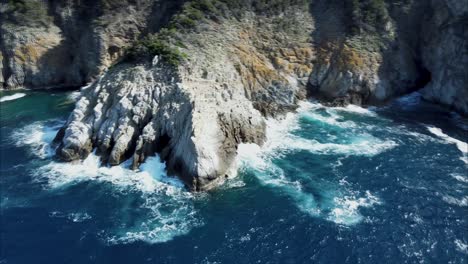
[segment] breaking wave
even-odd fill
[[[299,109],[297,114],[287,114],[283,120],[267,120],[267,142],[261,147],[254,144],[242,144],[238,150],[240,164],[242,169],[252,171],[262,184],[277,189],[291,198],[300,210],[313,216],[322,218],[343,225],[353,225],[363,221],[363,216],[359,213],[359,208],[372,206],[381,203],[378,197],[367,191],[363,192],[341,187],[337,182],[334,189],[323,190],[322,196],[327,197],[327,201],[317,201],[314,194],[305,188],[302,181],[297,177],[286,175],[280,165],[276,164],[275,159],[282,158],[291,153],[296,153],[300,151],[306,151],[315,155],[336,155],[339,163],[343,157],[352,156],[365,156],[372,157],[397,146],[396,142],[389,140],[382,140],[371,135],[365,131],[356,134],[356,128],[359,128],[359,124],[352,121],[343,121],[338,111],[344,111],[357,115],[369,115],[374,116],[374,112],[361,108],[329,108],[323,114],[323,105],[304,102]],[[301,125],[303,121],[312,124],[326,125],[331,129],[338,127],[344,129],[342,135],[347,140],[338,140],[334,137],[322,138],[311,138],[301,134]]]
[[[427,129],[433,134],[442,139],[448,144],[455,144],[460,151],[461,151],[463,156],[460,159],[466,164],[468,164],[468,143],[462,141],[454,138],[446,134],[439,128],[431,126],[427,126]]]
[[[51,144],[57,133],[59,129],[63,126],[64,122],[57,120],[52,120],[45,122],[36,122],[21,129],[15,132],[11,136],[11,142],[12,140],[17,147],[28,146],[30,149],[31,154],[43,159],[52,156],[54,151],[51,147]]]
[[[0,98],[0,102],[3,102],[15,100],[26,96],[26,94],[24,93],[17,93],[15,94],[7,96],[4,96]]]
[[[194,207],[195,196],[185,188],[182,182],[175,178],[167,176],[165,165],[157,156],[148,158],[138,171],[129,170],[130,160],[119,166],[110,167],[102,166],[99,156],[91,154],[85,160],[74,163],[63,163],[53,161],[43,165],[32,172],[35,180],[43,185],[46,190],[53,191],[69,188],[82,184],[88,184],[110,186],[112,195],[118,197],[124,204],[130,193],[138,202],[134,208],[125,208],[121,206],[115,208],[120,216],[115,219],[117,225],[107,230],[103,238],[106,242],[112,244],[130,243],[136,241],[144,241],[148,243],[157,243],[169,241],[175,237],[186,234],[194,227],[202,224]],[[29,146],[32,152],[42,159],[53,155],[51,143],[61,125],[60,121],[52,122],[39,122],[28,126],[14,134],[18,146]],[[50,217],[63,217],[75,222],[82,222],[91,218],[89,214],[79,213],[63,214],[56,212],[52,212]],[[133,210],[145,212],[137,220],[129,216],[137,213]]]

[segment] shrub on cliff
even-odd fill
[[[177,47],[173,47],[170,43],[170,32],[167,30],[163,30],[157,34],[151,34],[142,39],[138,41],[129,49],[128,54],[128,59],[133,60],[137,60],[143,57],[151,56],[152,57],[158,55],[167,63],[173,66],[178,66],[186,56],[184,53],[180,52]]]
[[[180,64],[186,55],[179,51],[176,46],[183,46],[177,36],[181,36],[185,32],[191,31],[196,29],[197,25],[202,24],[204,20],[209,20],[218,21],[223,18],[232,18],[241,19],[244,13],[248,11],[256,12],[266,15],[274,14],[283,12],[292,5],[306,5],[309,0],[191,0],[183,4],[181,10],[170,21],[166,27],[156,34],[151,34],[144,38],[136,42],[134,46],[129,49],[127,58],[133,60],[149,56],[160,55],[162,59],[172,65],[176,66]],[[115,1],[113,0],[104,0],[107,1]]]
[[[371,32],[374,31],[382,30],[386,23],[389,18],[387,9],[386,4],[384,0],[349,0],[346,2],[346,6],[348,13],[350,33],[357,34],[363,31]]]
[[[19,25],[36,25],[41,24],[46,25],[52,23],[52,18],[48,14],[48,10],[47,6],[44,2],[37,0],[8,0],[5,13],[6,19]]]

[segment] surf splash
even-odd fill
[[[6,96],[4,96],[0,98],[0,102],[4,102],[11,101],[27,96],[26,95],[25,93],[17,93],[12,95]]]
[[[353,225],[361,222],[364,218],[358,210],[363,207],[371,207],[382,202],[368,190],[355,190],[342,182],[314,182],[314,178],[308,178],[309,172],[304,171],[304,176],[298,175],[294,176],[285,174],[280,159],[288,159],[288,155],[296,155],[304,151],[317,156],[329,156],[336,157],[337,162],[333,163],[329,168],[330,173],[333,173],[333,168],[345,158],[351,156],[360,156],[371,157],[391,149],[397,146],[397,142],[377,138],[364,129],[358,130],[361,124],[343,118],[340,114],[361,115],[376,117],[375,113],[360,107],[342,108],[326,108],[319,104],[304,102],[296,114],[289,114],[282,120],[267,120],[267,140],[263,148],[253,144],[242,144],[238,150],[240,167],[244,170],[253,172],[256,177],[264,185],[278,190],[292,199],[300,210],[312,216],[321,218],[342,225]],[[324,133],[310,134],[305,132],[304,125],[321,127]],[[306,185],[322,185],[318,194],[307,188]],[[341,135],[337,136],[332,134],[338,128]],[[326,198],[318,201],[316,197]]]
[[[48,121],[39,121],[29,125],[15,132],[11,135],[10,140],[18,147],[22,147],[27,146],[30,150],[30,154],[39,158],[44,159],[53,156],[54,150],[51,146],[52,142],[60,128],[63,126],[64,122],[60,120],[50,120]]]
[[[132,207],[118,206],[112,212],[115,224],[110,227],[103,233],[101,238],[108,244],[123,244],[138,241],[144,241],[148,243],[159,243],[168,241],[177,236],[186,234],[194,227],[204,224],[198,217],[194,204],[196,197],[185,188],[182,182],[177,179],[167,175],[165,165],[158,156],[149,157],[137,172],[129,169],[131,161],[127,161],[119,166],[110,167],[102,166],[99,157],[93,153],[84,160],[76,163],[64,163],[46,160],[54,154],[51,143],[62,122],[56,121],[48,122],[38,122],[21,129],[12,136],[17,139],[16,146],[29,147],[32,153],[42,160],[42,165],[32,171],[35,182],[43,185],[44,189],[52,193],[81,186],[92,186],[106,189],[107,195],[114,196],[118,203],[127,204],[131,196]],[[64,216],[74,222],[81,222],[92,218],[91,213],[72,213]],[[82,211],[93,211],[93,203],[89,201],[83,201]],[[51,212],[51,217],[60,217],[61,213]],[[95,197],[90,197],[91,201],[95,199],[100,200]],[[78,200],[76,206],[80,207]]]
[[[468,164],[468,143],[462,141],[452,137],[446,134],[439,128],[431,126],[427,126],[427,128],[431,133],[440,138],[447,144],[455,144],[459,150],[461,153],[462,151],[462,157],[460,157],[460,161],[461,160],[466,164]]]

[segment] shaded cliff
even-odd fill
[[[156,30],[170,19],[171,15],[178,10],[181,1],[126,0],[122,1],[104,0],[71,0],[67,1],[49,0],[3,0],[0,6],[0,46],[2,65],[0,80],[1,86],[7,89],[20,88],[69,87],[80,86],[93,80],[105,69],[117,61],[124,53],[126,48],[132,44],[141,34],[149,31]]]
[[[433,1],[362,0],[360,1],[314,1],[312,9],[317,25],[314,34],[314,46],[317,53],[317,60],[310,78],[310,94],[334,105],[351,103],[356,104],[380,104],[398,96],[423,88],[423,94],[426,99],[445,104],[464,114],[468,114],[468,90],[466,68],[468,64],[468,41],[467,31],[468,1],[433,0]]]

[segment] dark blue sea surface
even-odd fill
[[[279,121],[268,120],[268,140],[265,146],[243,145],[239,148],[239,175],[215,190],[207,193],[189,193],[176,178],[166,176],[164,164],[156,157],[152,157],[137,171],[128,170],[128,164],[110,168],[100,166],[98,157],[92,155],[82,162],[71,164],[54,161],[51,143],[57,131],[73,109],[73,93],[23,91],[22,95],[0,94],[0,211],[0,263],[340,263],[468,263],[468,156],[468,120],[442,108],[422,101],[417,93],[395,101],[388,107],[365,109],[357,107],[327,108],[316,103],[304,102],[297,112]]]

